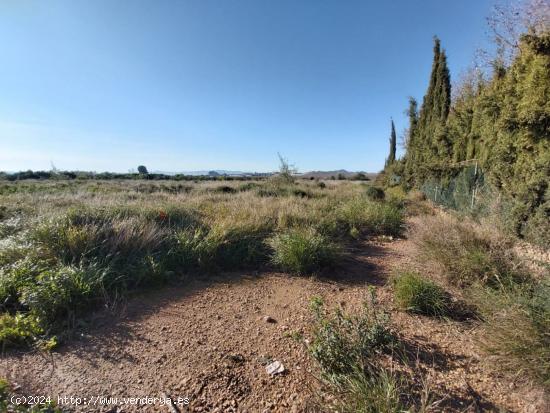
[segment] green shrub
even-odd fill
[[[374,201],[379,201],[384,200],[385,196],[385,194],[384,189],[370,185],[366,187],[366,191],[365,193],[368,199]]]
[[[324,310],[322,299],[314,298],[312,304],[315,320],[313,331],[313,340],[308,349],[310,354],[317,362],[321,371],[321,378],[326,386],[327,391],[331,394],[335,410],[345,412],[366,412],[370,413],[407,411],[401,398],[404,393],[411,393],[410,382],[393,371],[383,366],[379,359],[384,354],[389,354],[393,352],[397,344],[396,338],[389,328],[389,315],[378,309],[373,289],[370,302],[365,303],[362,313],[355,315],[345,314],[340,310],[330,314]]]
[[[248,182],[238,186],[238,191],[243,192],[249,191],[253,189],[259,188],[261,186],[257,183],[253,182]]]
[[[183,270],[200,269],[206,271],[211,271],[217,269],[228,270],[247,267],[265,261],[268,253],[265,241],[268,232],[262,228],[252,228],[236,225],[234,226],[219,226],[209,229],[203,228],[183,230],[176,233],[176,245],[171,252],[171,257]]]
[[[310,192],[301,188],[294,187],[293,185],[285,185],[279,184],[273,184],[268,185],[258,188],[256,192],[258,196],[263,197],[286,197],[293,196],[301,198],[310,198],[314,195]]]
[[[38,321],[35,317],[26,315],[19,313],[12,315],[5,313],[0,315],[0,345],[2,348],[6,347],[27,345],[35,341],[36,337],[44,333]]]
[[[63,266],[42,272],[37,276],[35,285],[27,285],[22,290],[21,303],[39,318],[40,322],[47,326],[57,322],[72,320],[81,315],[92,306],[94,300],[102,292],[97,290],[100,286],[97,273],[89,269],[83,269]]]
[[[7,311],[16,311],[22,308],[21,298],[22,290],[28,287],[31,288],[36,285],[36,280],[39,274],[43,272],[48,266],[48,262],[42,261],[30,254],[27,256],[7,264],[0,268],[0,309]]]
[[[273,255],[272,259],[273,263],[282,269],[293,273],[302,274],[312,273],[334,264],[337,259],[339,254],[339,250],[337,246],[331,242],[324,236],[312,230],[295,229],[285,233],[279,234],[272,238],[269,243],[273,250]]]
[[[230,186],[224,185],[223,186],[219,186],[215,188],[214,187],[214,192],[222,193],[227,194],[232,194],[237,192],[237,189],[234,188]]]
[[[307,198],[310,197],[310,193],[302,189],[294,189],[291,191],[292,195],[303,198]]]
[[[338,309],[332,314],[327,314],[324,309],[322,300],[314,299],[311,305],[316,321],[313,333],[313,340],[308,351],[319,364],[323,373],[327,375],[352,373],[356,366],[366,366],[374,356],[390,349],[395,343],[395,338],[389,328],[389,315],[378,309],[375,301],[364,303],[363,312],[358,315],[347,315]]]
[[[441,287],[434,283],[424,279],[415,273],[409,272],[404,272],[397,275],[393,281],[395,297],[398,305],[405,310],[416,313],[428,315],[443,316],[448,313],[450,305],[449,297]]]
[[[404,228],[404,217],[401,209],[391,204],[380,202],[373,202],[360,198],[356,198],[344,203],[340,208],[338,212],[338,219],[344,226],[347,232],[354,228],[359,231],[374,235],[383,235],[400,236]]]

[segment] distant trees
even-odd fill
[[[146,166],[142,165],[139,165],[137,168],[138,173],[142,175],[146,175],[148,174],[148,170],[147,170]]]

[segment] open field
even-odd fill
[[[0,14],[0,33],[3,40],[0,97],[0,413],[122,412],[439,413],[550,413],[550,0],[496,0],[463,2],[357,1],[162,1],[7,1]]]
[[[544,411],[548,405],[549,355],[548,264],[545,252],[523,246],[492,228],[436,210],[418,194],[375,190],[366,183],[343,181],[269,181],[192,183],[132,181],[24,181],[1,184],[0,299],[3,303],[0,336],[4,350],[0,366],[0,375],[12,383],[4,391],[54,396],[159,397],[163,395],[189,397],[191,411],[481,411]],[[285,365],[285,373],[271,376],[264,371],[267,363],[277,360]],[[62,405],[62,411],[88,411],[85,405]],[[167,406],[155,405],[150,410],[169,411]],[[103,405],[93,410],[109,411],[113,406]],[[121,411],[133,411],[138,407],[128,405]]]

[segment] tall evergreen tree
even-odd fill
[[[391,133],[389,143],[390,141],[390,146],[389,153],[388,157],[386,161],[386,166],[388,166],[394,163],[396,159],[396,143],[397,141],[395,127],[394,123],[392,118],[391,123]]]
[[[416,161],[415,157],[416,153],[415,145],[418,143],[415,137],[418,125],[418,115],[417,102],[415,98],[411,96],[409,99],[409,106],[406,112],[409,120],[408,130],[405,142],[405,149],[406,151],[404,159],[404,178],[407,186],[412,186],[414,177],[413,173]]]
[[[407,187],[420,186],[429,180],[439,181],[437,185],[444,185],[463,169],[453,167],[455,163],[475,158],[482,170],[486,184],[490,185],[502,195],[502,202],[506,209],[506,223],[510,229],[532,242],[545,246],[550,245],[550,124],[550,107],[548,100],[550,87],[550,31],[536,35],[530,33],[518,38],[518,52],[509,66],[502,73],[494,73],[491,80],[477,79],[461,87],[451,106],[451,88],[446,56],[437,38],[434,43],[434,57],[429,85],[417,116],[415,100],[409,100],[409,132],[406,149],[403,175]]]
[[[432,70],[428,89],[423,101],[418,118],[413,129],[413,134],[407,151],[408,165],[406,169],[409,184],[420,185],[435,169],[439,168],[452,151],[452,146],[449,141],[446,125],[451,103],[451,89],[450,78],[445,51],[441,49],[440,40],[435,36],[434,41]]]

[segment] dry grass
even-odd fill
[[[511,372],[533,378],[546,386],[550,385],[550,273],[531,276],[525,264],[514,252],[515,241],[499,232],[495,227],[475,223],[466,219],[440,213],[434,216],[425,216],[416,220],[413,228],[409,234],[418,249],[419,261],[434,264],[449,284],[463,296],[469,306],[474,307],[480,319],[482,328],[481,343],[487,352],[496,356],[498,366]]]
[[[367,200],[364,186],[349,182],[329,182],[323,186],[315,182],[287,183],[276,180],[257,182],[204,182],[196,184],[154,181],[77,181],[17,182],[1,185],[0,190],[1,217],[0,222],[0,299],[2,312],[38,317],[40,326],[45,331],[63,331],[71,327],[76,319],[106,300],[146,286],[154,286],[181,275],[250,268],[260,269],[272,262],[291,272],[306,273],[321,270],[334,262],[340,245],[352,235],[369,234],[399,235],[404,221],[397,205]]]

